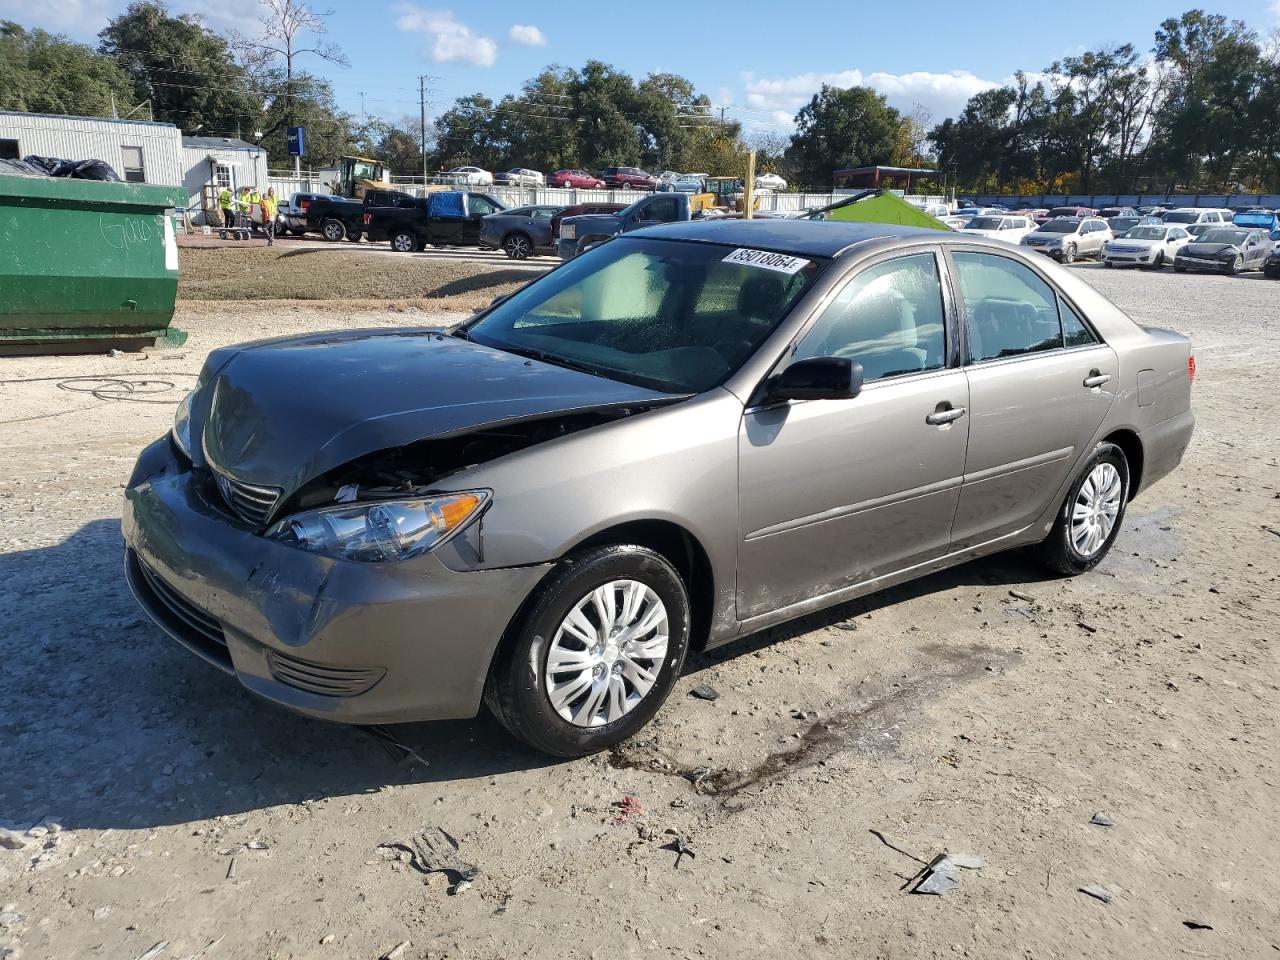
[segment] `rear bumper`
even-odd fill
[[[452,570],[434,553],[395,565],[336,561],[271,541],[229,520],[193,473],[162,440],[148,448],[126,493],[122,524],[126,547],[126,577],[141,607],[172,638],[267,700],[308,716],[350,723],[380,723],[470,717],[477,713],[490,662],[504,631],[548,567],[542,566],[467,572]]]
[[[1150,427],[1139,434],[1144,456],[1141,484],[1135,494],[1142,492],[1174,470],[1180,463],[1190,443],[1194,429],[1195,421],[1192,413],[1189,409],[1183,413]]]

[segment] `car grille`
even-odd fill
[[[217,487],[223,499],[234,515],[254,526],[264,526],[270,517],[281,495],[281,491],[277,488],[253,485],[236,480],[215,470],[214,475]]]
[[[349,697],[364,693],[380,680],[385,672],[381,667],[342,667],[320,664],[271,650],[268,654],[269,666],[274,677],[282,683],[305,692],[334,697]]]

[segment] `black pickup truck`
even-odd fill
[[[504,210],[506,206],[492,196],[466,191],[441,191],[389,205],[375,205],[366,201],[363,219],[363,231],[370,241],[388,240],[393,250],[401,252],[416,252],[428,246],[479,246],[482,217]]]
[[[335,242],[345,239],[359,241],[364,231],[364,213],[369,206],[386,206],[399,204],[416,199],[406,192],[392,190],[369,190],[363,199],[350,199],[330,194],[304,193],[295,194],[291,200],[290,209],[286,214],[287,226],[294,235],[300,236],[306,233],[318,233],[327,240]]]

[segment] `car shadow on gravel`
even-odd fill
[[[31,823],[53,815],[68,829],[144,828],[183,823],[262,808],[377,792],[390,784],[463,781],[543,766],[553,761],[514,742],[490,717],[394,727],[394,735],[426,763],[392,757],[383,742],[362,729],[307,719],[264,703],[169,639],[136,607],[122,574],[123,543],[116,518],[90,522],[55,546],[0,554],[0,623],[0,660],[4,665],[0,715],[0,819]]]

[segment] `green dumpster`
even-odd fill
[[[175,307],[178,271],[175,231],[166,209],[186,203],[182,188],[131,183],[0,175],[0,354],[96,352],[111,348],[137,349],[165,336]]]

